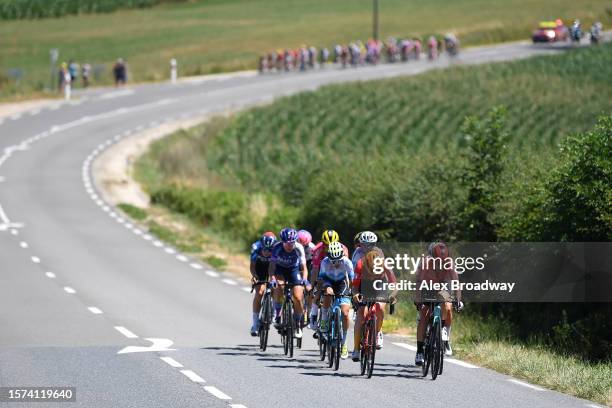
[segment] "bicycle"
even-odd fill
[[[339,294],[323,294],[323,296],[329,296],[334,298],[327,320],[327,331],[324,335],[328,358],[328,367],[333,367],[334,371],[338,371],[342,345],[343,335],[343,317],[341,307],[341,299],[351,296],[344,293]],[[321,359],[324,360],[325,356]]]
[[[425,333],[422,372],[422,376],[426,377],[431,365],[431,377],[434,381],[438,376],[442,374],[444,362],[444,345],[442,339],[442,312],[441,303],[445,303],[445,300],[427,298],[421,302],[430,309],[429,318]]]
[[[267,347],[268,338],[270,325],[273,320],[273,308],[271,287],[268,281],[258,281],[252,284],[251,294],[257,286],[261,284],[266,284],[267,286],[261,301],[261,307],[259,317],[259,325],[258,329],[259,333],[260,347],[261,351],[265,351]]]
[[[299,285],[284,283],[284,298],[281,311],[281,321],[279,329],[278,329],[281,336],[281,340],[283,345],[284,354],[292,358],[294,351],[294,337],[295,323],[293,315],[294,307],[292,293],[292,288]],[[297,339],[300,346],[301,348],[301,339]]]
[[[368,379],[372,377],[375,362],[377,337],[377,314],[380,310],[380,300],[369,300],[365,302],[360,301],[358,306],[364,306],[369,310],[363,323],[361,331],[360,350],[360,363],[361,375],[365,374]],[[394,310],[394,304],[390,304],[390,314],[393,314]]]
[[[324,330],[323,332],[322,327],[322,303],[320,297],[317,299],[317,290],[315,289],[313,293],[313,297],[318,300],[316,302],[318,308],[317,319],[317,323],[315,331],[312,336],[317,340],[317,344],[319,348],[320,361],[324,361],[326,356],[327,348],[325,336]]]

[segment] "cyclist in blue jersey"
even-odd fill
[[[286,283],[293,285],[294,313],[294,318],[296,322],[296,326],[295,338],[302,338],[302,328],[304,285],[308,290],[312,289],[307,279],[307,273],[305,256],[303,246],[296,242],[298,237],[297,231],[292,228],[284,228],[280,233],[280,237],[282,242],[278,242],[272,249],[272,255],[269,270],[270,282],[274,288],[273,295],[276,315],[275,324],[278,327],[282,305],[281,301],[283,294],[283,285]]]
[[[349,295],[350,285],[354,277],[354,272],[352,263],[344,254],[344,249],[341,243],[336,241],[329,244],[327,255],[322,261],[318,278],[320,286],[325,294],[332,295],[344,294]],[[347,333],[349,326],[349,311],[351,303],[350,297],[341,298],[341,309],[343,316],[343,326],[342,339],[341,358],[344,359],[348,358],[348,350],[346,344]],[[322,309],[322,322],[327,322],[328,316],[332,300],[331,296],[325,296],[323,300]],[[324,332],[326,327],[321,327]]]
[[[263,235],[257,242],[253,244],[253,251],[251,252],[250,271],[252,278],[252,283],[263,282],[267,282],[270,261],[272,254],[272,248],[277,242],[273,236]],[[258,336],[259,322],[259,315],[261,307],[261,300],[266,288],[264,283],[260,283],[255,288],[255,294],[253,299],[252,312],[252,325],[250,331],[252,337]]]
[[[251,251],[253,251],[260,247],[261,245],[261,238],[252,243],[251,247]],[[268,231],[264,233],[263,233],[262,237],[269,237],[267,236],[274,238],[275,242],[277,240],[276,236],[273,232],[269,231]]]

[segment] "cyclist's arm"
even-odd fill
[[[457,302],[461,302],[461,298],[462,296],[461,291],[460,289],[456,289],[455,292],[455,298]],[[454,280],[459,281],[459,278],[457,272],[453,269],[452,268],[451,274],[451,278]]]
[[[256,278],[255,261],[251,261],[250,264],[250,272],[253,278]]]
[[[306,281],[308,277],[308,271],[306,266],[306,262],[305,253],[303,246],[299,245],[297,247],[300,254],[300,270],[302,274],[302,281]]]

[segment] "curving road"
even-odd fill
[[[6,118],[0,127],[0,386],[76,386],[77,398],[72,407],[246,407],[323,406],[327,405],[405,407],[574,407],[597,406],[590,402],[534,386],[494,372],[454,360],[445,365],[445,373],[435,381],[420,378],[419,369],[413,366],[415,348],[388,335],[372,380],[360,378],[357,364],[345,360],[336,374],[318,362],[314,342],[306,330],[305,347],[291,360],[282,355],[277,334],[271,336],[272,347],[265,353],[259,353],[255,340],[248,335],[251,299],[244,282],[219,273],[184,256],[134,226],[103,202],[91,180],[91,164],[102,150],[130,134],[168,121],[244,107],[326,84],[413,74],[450,65],[444,58],[436,63],[420,62],[345,70],[331,69],[299,74],[258,76],[248,73],[195,78],[176,84],[142,85],[120,90],[100,89],[84,93],[79,100]],[[562,50],[534,47],[523,42],[465,50],[459,61],[466,64],[522,58]],[[0,403],[0,406],[57,407],[56,403]]]

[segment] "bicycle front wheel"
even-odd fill
[[[432,331],[432,340],[431,347],[432,351],[431,353],[432,357],[431,366],[431,375],[432,381],[436,379],[439,372],[440,364],[440,356],[442,352],[441,343],[441,330],[439,322],[435,322]]]
[[[339,368],[340,357],[342,345],[342,317],[341,310],[338,308],[336,311],[334,318],[335,334],[335,340],[334,338],[335,346],[334,367],[334,371],[337,371]]]
[[[376,350],[377,334],[377,320],[374,315],[370,321],[370,329],[368,343],[369,343],[368,354],[368,363],[367,378],[371,378],[373,371],[374,367]]]

